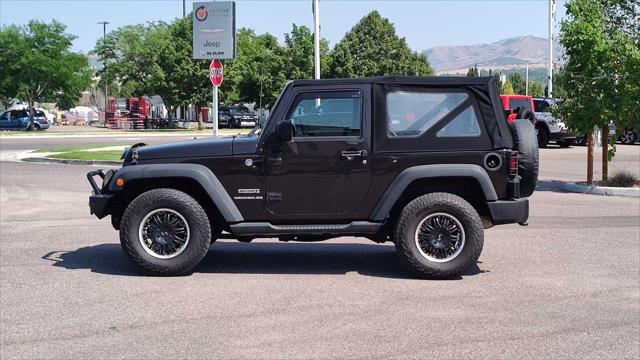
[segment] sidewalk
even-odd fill
[[[202,130],[192,129],[169,129],[147,130],[113,130],[105,128],[88,126],[75,126],[71,125],[55,126],[55,125],[46,130],[38,132],[14,131],[0,131],[0,138],[5,139],[62,138],[87,137],[119,137],[124,136],[147,137],[156,137],[195,136],[193,135],[202,136],[213,135],[213,128],[206,128]],[[219,129],[219,134],[224,136],[247,133],[252,129],[247,128],[241,129]]]

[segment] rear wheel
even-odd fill
[[[146,272],[153,275],[183,275],[188,273],[205,257],[211,242],[211,227],[206,213],[199,203],[190,196],[178,190],[162,188],[151,190],[142,194],[132,201],[123,214],[120,226],[120,238],[122,246],[129,258]]]
[[[447,193],[431,193],[417,198],[412,201],[402,210],[395,228],[394,241],[399,257],[409,270],[419,277],[424,278],[451,278],[459,275],[472,265],[476,264],[483,247],[483,227],[479,216],[473,207],[465,200],[455,195]]]
[[[634,144],[636,140],[636,137],[633,131],[629,129],[625,130],[624,130],[620,136],[620,141],[624,144]]]

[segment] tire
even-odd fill
[[[521,109],[517,114],[517,119],[525,119],[529,120],[535,127],[536,121],[535,113],[533,111],[524,109]]]
[[[198,265],[207,253],[211,242],[211,227],[206,213],[197,201],[187,194],[177,190],[165,188],[161,188],[148,191],[140,195],[130,203],[123,214],[120,226],[120,238],[122,246],[129,258],[145,272],[151,275],[168,276],[185,275]],[[186,242],[175,251],[166,253],[152,250],[152,246],[143,245],[141,234],[144,238],[144,231],[152,231],[156,234],[155,238],[165,239],[164,235],[169,234],[168,238],[171,239],[174,234],[170,231],[165,232],[167,224],[172,221],[182,225],[186,220]],[[169,219],[162,223],[163,228],[152,223],[152,219]],[[178,242],[170,239],[167,243],[174,245]],[[153,242],[153,245],[162,246],[160,242]],[[151,224],[146,229],[144,224]],[[153,217],[158,213],[160,217]],[[178,235],[184,235],[184,231]]]
[[[635,135],[633,131],[629,129],[625,129],[620,136],[620,140],[622,144],[630,145],[635,143],[636,139]]]
[[[567,148],[574,144],[574,141],[576,140],[560,140],[556,143],[562,148]]]
[[[510,125],[513,138],[514,150],[518,151],[519,157],[518,165],[519,163],[518,173],[521,177],[520,182],[520,197],[527,197],[531,195],[535,189],[537,183],[539,168],[539,156],[538,141],[532,124],[528,120],[522,119],[513,121]]]
[[[545,126],[538,126],[540,127],[536,127],[537,132],[536,136],[537,138],[538,148],[545,148],[548,146],[549,140],[550,138],[549,133]]]
[[[418,197],[405,206],[400,215],[396,224],[394,234],[394,241],[397,252],[401,260],[408,269],[418,277],[429,279],[444,279],[458,276],[472,265],[476,264],[482,250],[484,238],[483,229],[480,217],[474,208],[465,200],[455,195],[447,193],[432,193]],[[418,236],[419,227],[424,230],[428,222],[443,218],[453,224],[457,224],[456,228],[461,227],[463,240],[458,249],[447,259],[433,259],[417,244],[422,240],[430,238]],[[440,234],[438,238],[431,238],[433,242],[441,239],[444,234]],[[423,246],[431,246],[431,242],[427,241]]]
[[[587,144],[587,140],[586,136],[578,136],[577,138],[576,136],[575,144],[577,145],[586,146]]]

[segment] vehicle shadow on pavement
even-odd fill
[[[401,264],[392,245],[335,243],[243,243],[232,241],[220,241],[213,244],[204,260],[195,268],[194,273],[257,274],[265,274],[336,275],[354,272],[360,275],[400,279],[415,279]],[[126,257],[119,244],[102,244],[65,252],[61,251],[48,253],[41,258],[54,262],[53,266],[69,269],[87,269],[97,273],[126,276],[139,276],[143,275]],[[488,271],[479,269],[477,263],[455,280],[459,280],[466,276],[477,275]]]

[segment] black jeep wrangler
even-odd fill
[[[393,241],[401,259],[418,277],[441,278],[456,276],[478,261],[483,245],[483,228],[510,223],[526,224],[528,217],[528,199],[537,184],[538,150],[534,128],[528,120],[517,120],[508,125],[493,77],[373,77],[375,78],[293,81],[287,85],[266,122],[247,135],[194,140],[172,144],[149,146],[137,144],[125,150],[122,169],[90,172],[87,176],[94,190],[89,202],[91,213],[100,218],[110,215],[113,226],[120,231],[120,239],[126,254],[146,272],[159,275],[176,275],[188,273],[205,257],[212,241],[225,236],[248,242],[255,238],[278,238],[284,241],[317,241],[347,235],[365,237],[377,242]],[[103,179],[100,187],[95,181],[96,175]]]

